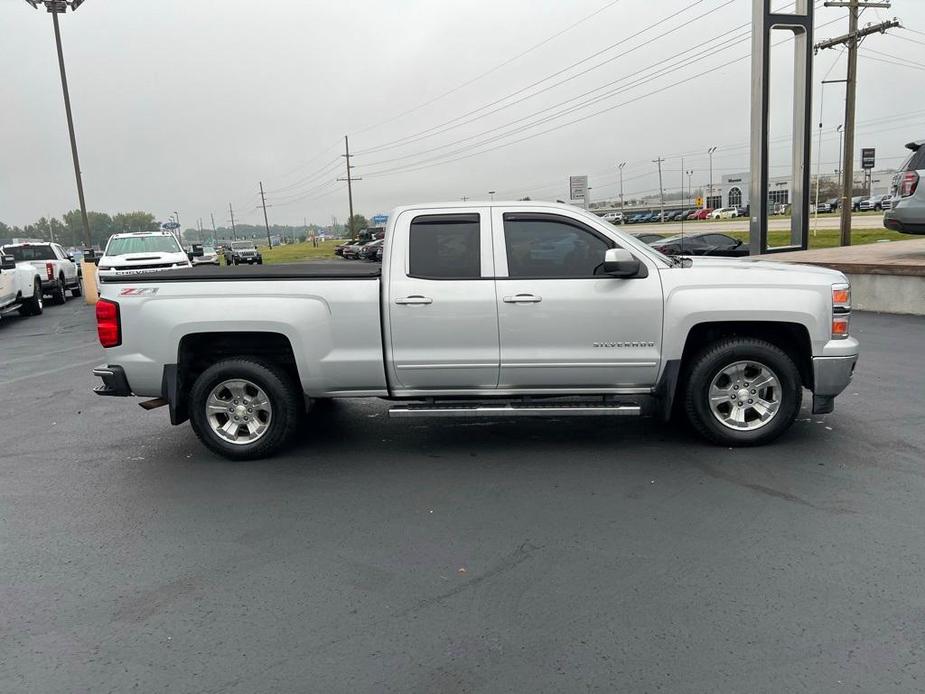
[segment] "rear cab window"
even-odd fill
[[[5,248],[5,253],[14,257],[17,262],[26,262],[38,260],[56,260],[58,259],[50,244],[46,245],[37,245],[15,246]]]
[[[420,279],[444,280],[477,279],[481,277],[481,261],[480,242],[481,226],[479,213],[441,214],[416,216],[411,222],[409,234],[408,276]]]

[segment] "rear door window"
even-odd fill
[[[412,219],[409,235],[409,276],[422,279],[475,279],[481,277],[480,242],[480,214],[467,214],[425,215]]]

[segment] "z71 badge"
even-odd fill
[[[145,287],[143,288],[125,288],[120,291],[120,296],[152,296],[157,294],[159,287]]]

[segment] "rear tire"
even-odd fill
[[[62,304],[66,303],[67,299],[65,283],[63,279],[59,277],[56,281],[54,289],[53,289],[51,298],[55,304]]]
[[[40,280],[36,278],[34,282],[33,295],[31,298],[25,301],[19,309],[20,316],[35,316],[43,314],[43,294]]]
[[[700,435],[716,444],[728,446],[752,446],[768,443],[782,434],[791,426],[800,408],[802,397],[802,385],[798,369],[788,354],[767,341],[751,338],[730,338],[706,347],[693,359],[688,373],[684,402],[686,413],[691,425]],[[742,375],[729,377],[730,373]],[[723,400],[728,394],[729,402]]]
[[[192,428],[204,445],[215,453],[231,460],[252,460],[271,456],[291,439],[303,414],[304,402],[300,387],[282,370],[272,363],[253,358],[242,357],[223,360],[206,369],[194,382],[189,397],[189,409]],[[222,386],[230,381],[249,384],[239,404],[246,405],[255,403],[265,396],[268,406],[264,409],[266,429],[251,441],[246,425],[242,423],[238,429],[228,422],[229,415],[215,408],[216,397],[224,403]],[[228,408],[236,408],[237,400],[227,400]],[[234,429],[231,434],[220,435],[224,427]],[[228,436],[243,438],[243,442],[232,442]],[[250,411],[241,410],[242,417]]]
[[[81,283],[79,278],[77,282],[71,289],[71,293],[72,297],[76,298],[81,296],[82,292]]]

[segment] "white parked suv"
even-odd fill
[[[97,283],[98,290],[102,280],[158,271],[191,267],[190,259],[172,233],[156,231],[149,232],[114,234],[109,240],[98,264]]]
[[[40,275],[43,293],[50,296],[55,303],[63,304],[66,300],[68,290],[75,297],[80,296],[81,289],[77,266],[70,255],[58,243],[41,242],[9,244],[0,249],[0,253],[14,257],[18,264],[28,264],[34,267]]]
[[[604,220],[614,224],[622,224],[624,220],[623,218],[624,216],[622,212],[609,212],[601,216]]]
[[[710,215],[710,219],[717,219],[736,218],[739,216],[738,209],[735,207],[725,207],[713,211]]]

